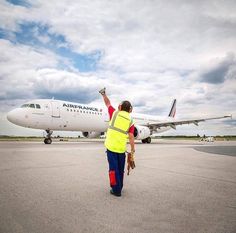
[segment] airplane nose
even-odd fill
[[[13,110],[7,113],[7,117],[8,121],[12,122],[10,123],[15,123],[17,119],[15,110]]]

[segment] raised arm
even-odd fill
[[[99,91],[99,92],[102,96],[105,104],[107,107],[107,109],[110,105],[111,106],[110,100],[109,99],[106,94],[106,88],[104,88]]]

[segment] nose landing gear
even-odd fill
[[[47,144],[51,144],[52,142],[51,136],[53,132],[54,131],[48,130],[46,130],[47,135],[46,136],[44,140],[44,143]]]

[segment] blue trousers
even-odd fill
[[[121,193],[121,191],[123,187],[123,181],[125,165],[125,157],[126,157],[125,153],[118,153],[107,150],[107,157],[109,165],[109,173],[110,185],[114,193]]]

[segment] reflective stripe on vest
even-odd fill
[[[133,120],[125,117],[121,115],[118,116],[121,117],[126,120],[130,121],[129,128],[128,127],[127,131],[125,131],[121,129],[114,126],[116,120],[119,113],[119,111],[116,111],[114,114],[113,118],[112,116],[112,121],[109,127],[109,129],[111,129],[117,131],[126,135],[128,132],[130,127],[131,127]]]

